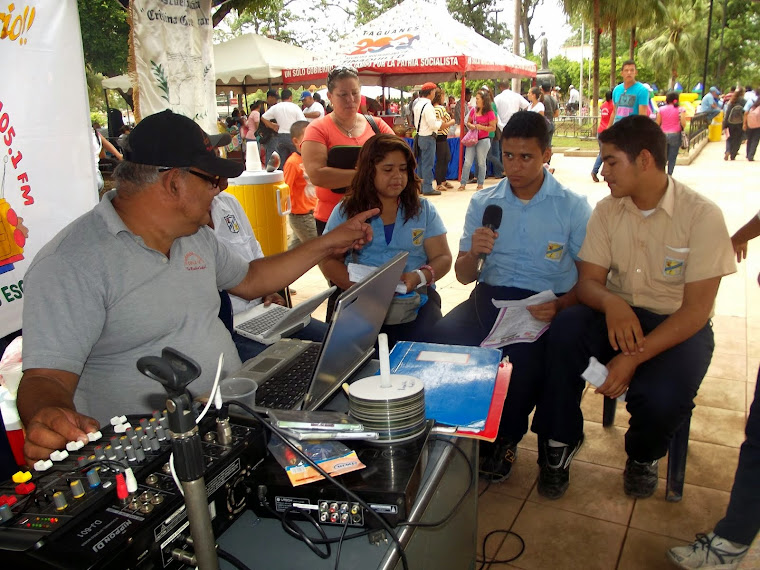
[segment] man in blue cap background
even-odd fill
[[[719,98],[720,92],[715,86],[712,86],[702,100],[699,109],[699,113],[708,113],[708,118],[711,120],[721,112],[722,108],[722,102]]]

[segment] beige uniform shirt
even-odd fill
[[[630,197],[620,198],[607,197],[598,203],[590,218],[585,239],[579,254],[581,260],[610,269],[606,287],[630,304],[660,314],[671,314],[681,307],[685,283],[727,275],[736,272],[733,249],[722,213],[716,204],[682,184],[669,177],[668,189],[654,211],[647,217],[636,207]]]

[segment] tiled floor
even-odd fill
[[[547,501],[536,493],[536,437],[530,433],[523,439],[512,477],[504,483],[490,486],[480,499],[478,535],[482,539],[490,530],[503,529],[519,534],[525,542],[525,551],[507,567],[527,569],[609,569],[628,570],[670,568],[665,553],[668,547],[692,541],[695,533],[709,531],[725,513],[760,361],[760,327],[753,318],[760,315],[760,288],[756,279],[760,268],[760,239],[749,246],[749,258],[738,266],[738,273],[723,279],[717,301],[714,322],[716,345],[712,363],[698,395],[691,426],[685,490],[682,502],[672,504],[664,500],[665,459],[660,465],[660,486],[654,498],[636,501],[623,495],[622,472],[626,457],[622,445],[628,417],[624,407],[619,404],[614,426],[606,429],[601,426],[602,398],[587,389],[582,402],[585,421],[586,442],[572,465],[570,489],[561,500]],[[755,186],[760,167],[739,157],[735,162],[723,163],[723,143],[710,143],[691,166],[676,166],[675,177],[709,197],[722,208],[730,234],[743,225],[760,207],[760,186]],[[589,174],[594,158],[572,158],[559,155],[552,160],[558,180],[587,197],[592,205],[607,194],[607,186],[591,182]],[[464,192],[451,191],[432,199],[447,225],[450,247],[456,257],[466,207],[474,187]],[[469,296],[472,287],[457,283],[453,271],[437,281],[445,313]],[[497,534],[489,541],[488,558],[507,559],[519,552],[518,540],[512,535]],[[295,282],[295,303],[324,288],[325,281],[316,268]],[[757,541],[742,568],[760,568],[760,546]],[[505,567],[494,563],[489,568]]]

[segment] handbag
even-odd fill
[[[478,132],[473,129],[468,131],[464,136],[461,141],[463,146],[469,147],[475,146],[478,142]]]
[[[392,300],[384,321],[384,325],[394,325],[407,323],[416,319],[419,310],[421,306],[421,296],[416,290],[407,294],[401,295],[395,295]]]
[[[688,149],[689,147],[689,136],[685,130],[681,130],[681,141],[680,148],[683,149]]]

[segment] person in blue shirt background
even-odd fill
[[[649,90],[641,83],[636,80],[637,71],[635,62],[632,60],[625,60],[621,67],[621,74],[623,78],[623,82],[617,85],[613,91],[613,102],[615,106],[613,114],[614,119],[613,124],[628,116],[635,115],[649,116]]]
[[[346,264],[353,263],[376,267],[380,266],[402,251],[408,252],[406,267],[401,277],[409,297],[395,296],[381,332],[388,334],[389,347],[399,340],[419,340],[441,317],[441,300],[432,283],[450,271],[453,258],[446,239],[446,229],[434,206],[419,196],[421,180],[415,173],[416,162],[410,148],[403,139],[391,134],[378,134],[369,139],[361,149],[357,162],[357,171],[346,195],[332,213],[326,225],[325,232],[337,227],[357,209],[369,204],[381,210],[380,215],[369,219],[375,238],[355,254],[343,255],[326,258],[319,264],[323,274],[341,289],[345,290],[353,284]],[[413,308],[407,315],[408,320],[390,319],[394,309],[414,303],[417,296],[420,302],[415,315]]]
[[[464,284],[478,281],[468,300],[457,306],[440,321],[426,341],[472,346],[478,346],[489,333],[498,314],[491,300],[513,300],[524,299],[542,291],[551,290],[558,296],[557,300],[527,307],[534,318],[550,322],[559,311],[577,302],[574,291],[577,278],[578,253],[582,244],[591,210],[586,198],[576,194],[560,184],[543,166],[551,155],[549,131],[545,119],[537,113],[522,111],[514,114],[505,126],[502,135],[502,158],[507,178],[494,187],[475,193],[469,204],[455,268],[457,279]],[[531,343],[514,343],[501,349],[514,366],[497,439],[492,445],[486,446],[481,441],[481,472],[493,481],[503,481],[510,475],[519,442],[527,431],[529,415],[537,403],[543,383],[546,355],[544,335]],[[488,205],[496,205],[502,208],[502,222],[497,232],[482,226],[483,213]],[[481,273],[478,277],[476,268],[479,255],[488,254]]]
[[[720,98],[720,91],[714,86],[712,86],[706,95],[702,98],[699,109],[699,113],[708,113],[708,118],[710,120],[719,114],[722,109],[723,104]]]

